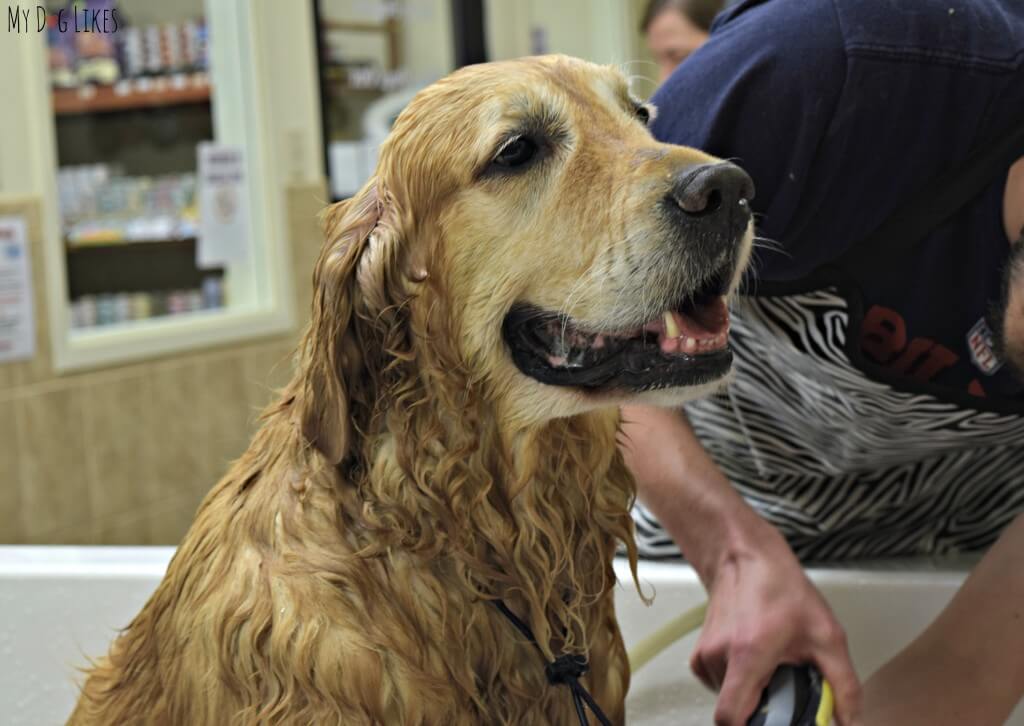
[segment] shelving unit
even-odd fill
[[[194,238],[175,238],[140,240],[95,240],[74,242],[70,240],[66,242],[66,249],[69,254],[73,253],[100,249],[109,250],[144,248],[150,249],[160,245],[178,245],[189,240],[194,243]]]
[[[222,277],[225,271],[221,269],[199,269],[195,264],[195,238],[82,245],[67,248],[67,263],[69,271],[69,295],[73,300],[83,295],[122,291],[131,292],[200,287],[204,277],[211,275]]]
[[[333,32],[367,34],[379,34],[384,36],[387,44],[387,70],[396,70],[402,66],[402,49],[400,41],[401,26],[397,17],[392,16],[379,23],[338,20],[322,18],[319,23],[321,32]]]
[[[32,369],[59,375],[146,360],[294,332],[295,326],[291,241],[287,212],[291,185],[318,185],[315,84],[311,9],[300,3],[284,23],[277,4],[248,0],[184,0],[172,3],[136,0],[117,5],[126,21],[115,37],[54,38],[50,32],[21,34],[14,42],[0,44],[6,106],[0,117],[2,137],[14,140],[0,156],[5,195],[40,211],[29,219],[38,326],[37,359]],[[67,242],[91,221],[110,220],[113,229],[123,222],[129,239],[197,235],[198,229],[169,233],[131,223],[189,208],[187,197],[158,188],[171,177],[195,174],[199,186],[198,143],[210,143],[243,153],[244,170],[235,193],[246,211],[236,257],[208,257],[205,237],[198,262],[195,242],[187,239],[83,246]],[[76,59],[89,53],[104,58],[98,40],[114,42],[119,76],[131,82],[99,83],[111,64],[80,67]],[[175,55],[167,41],[170,26],[182,27],[182,53]],[[154,303],[151,317],[144,315],[143,295],[167,299],[167,315]],[[131,179],[156,189],[152,196],[133,196]],[[118,310],[114,319],[99,314],[113,298]],[[129,317],[120,313],[125,295],[134,303]],[[142,55],[139,51],[129,32],[141,30]],[[92,305],[87,295],[96,298],[96,324],[89,322]],[[101,188],[108,179],[118,180],[119,189]],[[150,51],[159,35],[160,58]],[[202,295],[202,308],[193,305],[196,291]],[[170,302],[189,298],[184,310]]]
[[[209,103],[211,98],[211,88],[209,83],[188,77],[150,79],[147,83],[131,82],[109,86],[85,86],[69,89],[54,89],[53,94],[53,107],[56,115],[103,113],[149,108]]]

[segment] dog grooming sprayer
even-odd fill
[[[830,686],[814,666],[781,666],[775,672],[753,716],[747,722],[748,726],[829,726],[832,716],[833,698]]]
[[[834,702],[831,686],[814,666],[806,665],[797,667],[785,665],[776,670],[768,686],[763,692],[758,707],[748,721],[746,726],[829,726],[832,720]],[[628,654],[631,670],[634,673],[663,650],[703,624],[706,612],[706,604],[684,613],[671,621],[643,641]]]

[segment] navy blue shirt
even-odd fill
[[[857,0],[748,0],[718,16],[709,41],[678,68],[652,99],[659,110],[652,131],[661,140],[696,147],[741,164],[755,180],[759,235],[778,242],[781,249],[757,251],[759,278],[782,283],[808,279],[858,244],[912,196],[1024,118],[1024,0],[910,0],[898,3]],[[893,379],[976,396],[1005,397],[1020,394],[1021,383],[991,355],[985,317],[998,297],[1009,244],[1001,221],[1005,171],[982,194],[914,246],[907,245],[878,256],[876,269],[858,285],[863,320],[853,334],[869,367],[891,371]]]

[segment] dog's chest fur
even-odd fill
[[[425,485],[408,479],[385,441],[374,447],[380,457],[359,487],[312,455],[304,461],[273,454],[275,439],[294,435],[270,424],[207,498],[157,592],[90,676],[72,724],[166,723],[571,724],[575,717],[569,689],[546,682],[543,657],[486,599],[498,595],[533,628],[555,656],[569,639],[572,651],[587,653],[591,670],[582,681],[614,721],[621,721],[629,668],[613,612],[611,563],[616,539],[629,534],[627,509],[633,486],[614,448],[613,427],[586,446],[608,446],[596,460],[585,455],[581,437],[537,454],[557,481],[525,481],[514,497],[504,490],[509,482],[491,481],[487,492],[467,490],[465,503],[444,502],[431,515],[399,506],[406,488]],[[431,476],[451,465],[435,459]],[[472,532],[441,529],[472,524]],[[576,471],[588,461],[599,471]],[[488,467],[468,456],[468,466]]]

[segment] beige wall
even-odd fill
[[[548,52],[572,55],[594,62],[616,64],[637,81],[633,92],[645,97],[653,90],[654,83],[642,79],[657,79],[657,73],[637,28],[646,0],[495,0],[486,0],[485,17],[489,53],[492,59],[501,60],[527,55],[532,51],[531,32],[539,28],[545,36]]]
[[[296,2],[283,24],[278,3],[254,2],[255,30],[265,69],[265,115],[270,143],[267,165],[276,193],[286,196],[286,217],[281,241],[290,251],[298,323],[288,334],[134,364],[59,376],[52,369],[48,329],[42,235],[56,213],[39,202],[53,154],[39,159],[30,149],[50,150],[49,142],[25,144],[27,135],[49,127],[47,121],[26,113],[0,114],[0,216],[19,213],[27,218],[34,284],[37,355],[32,361],[0,364],[0,543],[175,544],[185,531],[200,500],[247,444],[258,412],[290,375],[292,349],[309,309],[311,270],[320,242],[317,216],[328,198],[323,175],[311,2]],[[47,109],[43,84],[16,72],[0,75],[0,96],[26,100],[26,108]],[[27,36],[0,43],[0,59],[17,68]],[[126,9],[156,13],[159,3],[154,0],[133,0]]]
[[[50,367],[41,255],[39,205],[30,201],[0,201],[0,215],[19,214],[27,216],[35,286],[38,355],[31,361],[0,365],[0,543],[176,544],[184,533],[203,495],[246,446],[260,409],[271,401],[272,390],[288,380],[297,332],[234,346],[86,373],[56,376]],[[309,306],[311,269],[321,240],[316,219],[326,194],[323,183],[294,187],[288,193],[288,242],[291,247],[300,318],[305,320]]]
[[[629,18],[628,23],[628,30],[631,51],[630,60],[627,70],[634,78],[632,86],[633,91],[638,97],[647,98],[653,94],[657,87],[658,68],[650,51],[640,27],[648,0],[628,0],[628,7]]]

